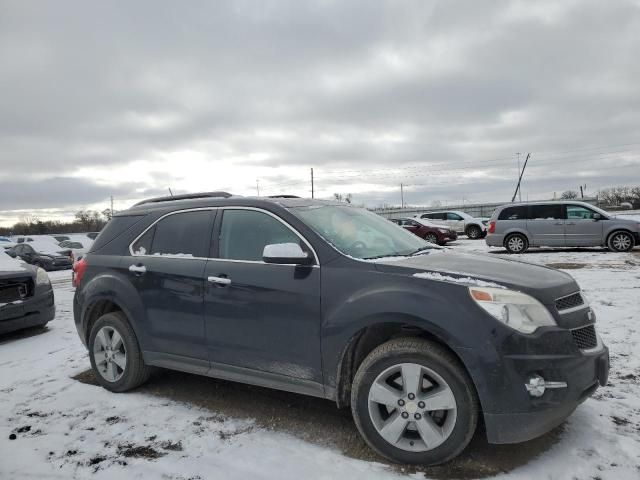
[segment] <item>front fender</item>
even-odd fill
[[[369,270],[356,271],[359,278],[352,278],[345,284],[346,279],[340,275],[340,269],[325,268],[323,272],[323,321],[321,336],[324,377],[328,387],[335,387],[337,374],[342,357],[350,341],[363,329],[385,323],[396,323],[417,328],[433,335],[453,349],[493,347],[490,336],[492,328],[485,316],[481,315],[477,307],[468,294],[467,286]],[[362,285],[354,290],[353,285]]]

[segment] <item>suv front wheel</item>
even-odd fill
[[[354,420],[365,441],[381,455],[394,462],[429,465],[444,463],[457,455],[467,446],[476,429],[478,414],[478,401],[470,378],[454,356],[438,344],[419,338],[400,338],[389,341],[373,350],[360,365],[352,385],[351,404]]]
[[[472,226],[467,227],[466,232],[465,232],[469,239],[480,239],[482,236],[483,232],[481,228],[479,226],[475,225],[470,225]]]
[[[123,313],[119,312],[112,312],[104,315],[97,320],[92,328],[88,344],[91,364],[96,376],[97,381],[105,388],[113,392],[123,392],[134,388],[145,382],[149,378],[150,370],[144,363],[135,333]]]

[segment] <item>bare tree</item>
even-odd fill
[[[564,191],[561,195],[561,198],[566,200],[575,199],[578,197],[578,193],[576,191],[570,190],[566,190],[568,191]]]

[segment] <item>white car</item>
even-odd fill
[[[94,241],[83,235],[71,235],[71,239],[60,242],[59,246],[72,251],[72,259],[75,261],[80,260],[89,250]]]
[[[427,212],[416,215],[416,218],[427,219],[433,223],[448,226],[459,234],[463,234],[467,236],[471,239],[476,239],[485,238],[487,231],[486,223],[481,219],[476,218],[461,211],[440,211],[438,212]]]

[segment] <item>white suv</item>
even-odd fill
[[[446,225],[454,230],[459,234],[467,235],[471,239],[478,239],[486,237],[486,224],[480,219],[471,216],[461,211],[442,211],[438,212],[427,212],[414,216],[423,219],[428,219],[434,223]]]

